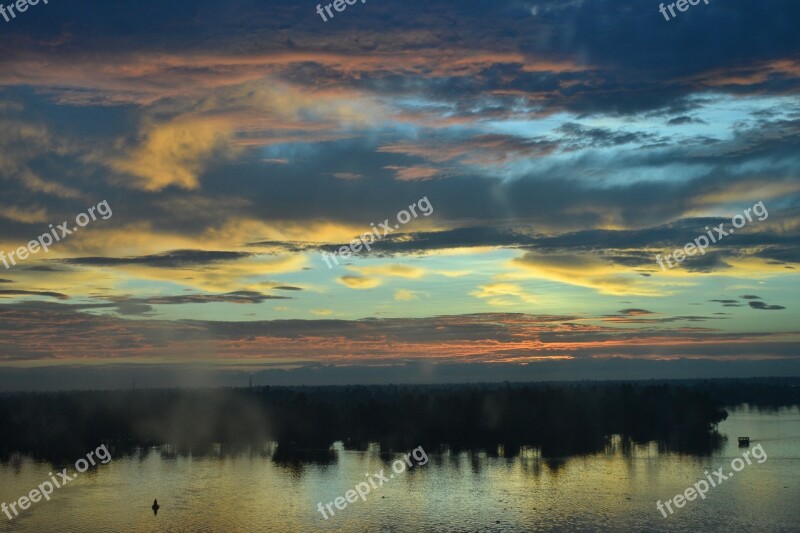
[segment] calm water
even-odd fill
[[[166,531],[544,531],[551,530],[682,531],[800,531],[800,409],[768,414],[745,410],[733,412],[719,428],[730,440],[713,456],[701,458],[658,453],[655,446],[640,447],[627,456],[614,448],[604,454],[575,458],[551,465],[532,454],[515,459],[489,458],[482,455],[429,456],[429,462],[397,476],[367,496],[366,502],[358,500],[326,521],[317,510],[317,502],[330,502],[367,478],[364,474],[392,468],[375,452],[338,452],[338,459],[331,465],[281,466],[259,455],[220,459],[168,457],[155,450],[138,457],[120,458],[85,473],[55,492],[50,502],[40,501],[11,521],[0,514],[0,532]],[[750,435],[754,446],[760,442],[769,457],[763,464],[754,463],[708,492],[706,499],[689,502],[666,520],[656,509],[655,502],[673,497],[719,466],[729,473],[731,459],[742,455],[735,438],[739,435]],[[48,478],[53,466],[25,460],[0,467],[0,501],[14,501]],[[149,508],[156,497],[162,507],[156,517]]]

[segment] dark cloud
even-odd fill
[[[769,305],[764,302],[758,301],[750,301],[748,303],[751,308],[761,310],[782,310],[787,309],[783,306],[777,305]]]
[[[144,298],[114,297],[109,299],[114,303],[102,307],[116,307],[115,311],[121,315],[156,316],[153,305],[180,305],[218,303],[251,304],[258,304],[268,300],[282,300],[291,299],[290,297],[264,294],[256,291],[235,291],[230,293],[218,294],[201,294],[162,296]]]
[[[107,198],[115,211],[102,230],[154,228],[178,243],[226,235],[229,227],[370,227],[427,195],[436,211],[385,237],[362,255],[382,258],[460,248],[499,247],[531,254],[592,255],[606,263],[635,270],[637,283],[659,283],[654,254],[675,250],[729,217],[687,218],[695,213],[734,214],[743,195],[769,190],[770,223],[754,223],[679,265],[689,274],[728,272],[751,259],[763,259],[788,277],[800,262],[797,185],[800,114],[791,99],[800,89],[800,34],[793,28],[800,14],[796,0],[731,0],[702,4],[666,23],[654,4],[615,0],[506,0],[487,5],[485,1],[410,0],[402,5],[372,1],[323,25],[310,5],[272,0],[235,0],[223,10],[218,2],[120,4],[72,0],[68,4],[53,3],[3,26],[0,36],[0,176],[3,191],[26,215],[35,210],[56,221],[84,210],[90,199]],[[282,297],[254,291],[154,296],[153,280],[130,280],[136,297],[103,290],[87,304],[28,301],[0,306],[0,357],[24,361],[102,353],[102,357],[161,355],[187,338],[236,351],[258,338],[325,339],[316,358],[330,355],[332,342],[464,342],[467,357],[479,357],[477,342],[605,342],[651,336],[697,340],[677,357],[784,357],[795,349],[779,339],[700,328],[725,315],[662,315],[632,306],[613,315],[549,317],[507,314],[353,321],[159,321],[155,306],[206,303],[257,304]],[[143,128],[190,115],[232,120],[236,159],[186,160],[191,174],[198,167],[197,189],[136,190],[107,164],[127,148],[146,145],[158,133]],[[201,268],[255,258],[234,241],[207,252],[205,242],[188,249],[130,257],[101,249],[108,234],[110,251],[124,239],[97,230],[96,238],[66,242],[57,257],[93,255],[18,266],[18,273],[59,283],[32,285],[70,293],[68,272],[96,267],[113,276],[115,267]],[[575,358],[676,356],[674,346],[632,342],[620,347],[576,346]],[[290,107],[307,88],[325,109],[280,109],[301,118],[293,126],[270,115],[264,88],[293,83],[279,99]],[[327,115],[329,94],[353,96],[356,103],[375,102],[368,124],[342,124]],[[258,243],[267,253],[330,250],[346,244],[311,242],[315,235],[281,243],[254,232],[236,239]],[[24,244],[44,226],[18,214],[0,220],[0,241]],[[289,379],[312,378],[320,369],[333,378],[371,379],[370,371],[308,366]],[[439,172],[429,181],[402,181],[393,168]],[[0,297],[41,296],[66,300],[60,291],[0,291]],[[754,310],[782,310],[751,295],[741,297]],[[367,355],[357,363],[384,364],[398,353]],[[301,291],[301,286],[264,284],[264,291]],[[420,379],[417,368],[399,367],[402,379]],[[526,357],[536,348],[526,346],[500,355]],[[615,323],[646,324],[646,331],[624,331]],[[549,363],[526,372],[560,375]],[[258,112],[240,98],[259,93]],[[482,369],[464,367],[450,376],[473,376]],[[730,308],[744,306],[740,300],[711,300]],[[680,368],[703,370],[698,362]],[[259,122],[240,121],[256,114]]]
[[[706,122],[700,119],[693,118],[689,116],[683,115],[669,120],[667,124],[673,126],[689,124],[706,124]]]
[[[729,254],[720,251],[708,252],[704,255],[696,256],[691,257],[691,260],[685,260],[680,266],[691,272],[708,273],[733,268],[730,264],[725,261],[725,257]],[[739,255],[738,253],[732,252],[730,255]]]
[[[257,304],[267,300],[279,300],[292,299],[289,297],[281,296],[267,295],[253,291],[236,291],[228,293],[215,295],[211,294],[188,295],[168,296],[154,297],[137,300],[145,303],[155,305],[196,304],[224,302],[225,303],[248,304]]]
[[[119,298],[115,298],[115,310],[117,314],[128,316],[154,316],[155,314],[152,306],[142,303],[139,301]]]
[[[594,148],[618,146],[630,144],[640,144],[661,142],[665,140],[645,132],[619,132],[602,128],[589,128],[576,123],[566,123],[557,129],[563,136],[563,142],[567,151],[590,147]]]
[[[550,235],[535,233],[529,226],[473,226],[433,232],[394,232],[371,245],[371,250],[362,250],[359,255],[385,257],[407,254],[421,254],[426,252],[454,248],[487,247],[516,248],[547,253],[593,253],[617,265],[633,268],[651,268],[655,263],[655,253],[636,250],[636,248],[658,248],[667,253],[683,246],[703,231],[704,227],[729,222],[729,219],[694,218],[677,220],[669,224],[649,228],[625,230],[587,230]],[[761,232],[748,234],[742,233],[716,243],[703,254],[689,257],[679,266],[691,272],[708,273],[731,269],[731,265],[726,259],[751,256],[764,257],[771,249],[777,254],[797,253],[800,262],[800,236]],[[332,252],[349,243],[325,244],[266,241],[251,244],[288,251],[311,250]],[[644,276],[650,276],[649,272],[640,272]]]
[[[111,257],[86,257],[62,260],[63,262],[76,265],[87,266],[143,265],[156,268],[179,268],[230,261],[234,261],[252,256],[254,254],[242,252],[221,251],[177,250],[161,254],[136,257],[115,258]]]
[[[62,300],[68,300],[69,296],[61,293],[45,291],[16,290],[8,289],[0,289],[0,296],[43,296],[50,297]]]
[[[26,271],[33,272],[46,272],[50,273],[65,272],[69,272],[73,270],[67,267],[60,266],[54,265],[48,265],[41,264],[37,265],[21,265],[21,268]]]
[[[741,307],[741,303],[737,300],[729,299],[714,299],[709,301],[718,303],[722,303],[724,307]]]
[[[610,86],[600,88],[594,95],[584,94],[580,107],[585,109],[614,108],[621,112],[666,105],[695,89],[690,80],[694,75],[715,69],[736,68],[744,64],[750,66],[750,73],[759,72],[756,62],[779,57],[797,57],[800,52],[800,38],[791,31],[790,17],[800,17],[800,6],[790,0],[781,0],[775,4],[755,6],[747,0],[732,0],[726,4],[702,5],[689,12],[680,14],[680,20],[666,22],[655,5],[642,4],[632,8],[622,0],[599,0],[571,3],[567,9],[547,13],[542,17],[554,32],[546,42],[554,49],[562,51],[581,51],[591,64],[611,65],[616,74],[614,80],[638,92],[636,99],[626,98],[625,92],[614,94]],[[761,84],[765,90],[787,91],[786,82],[796,89],[798,80],[790,75],[766,78]],[[759,45],[755,47],[743,45],[743,35],[757,38]],[[665,81],[681,77],[687,82],[674,84]],[[711,24],[720,29],[712,35],[707,32]],[[745,84],[741,89],[747,91],[758,90]],[[730,51],[741,48],[744,54],[734,54]],[[536,3],[555,5],[559,0]],[[759,21],[757,30],[752,23],[753,19]],[[543,49],[541,44],[530,49]]]
[[[712,320],[723,320],[724,318],[717,316],[683,315],[654,318],[646,317],[641,314],[633,314],[625,315],[606,315],[602,320],[606,322],[612,322],[628,324],[669,324],[679,322],[689,322],[694,323]],[[666,332],[664,336],[669,336],[670,332]],[[682,328],[682,331],[687,328]]]

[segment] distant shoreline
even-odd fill
[[[543,457],[558,457],[602,452],[616,436],[631,445],[657,441],[662,449],[703,455],[710,453],[723,442],[715,427],[728,416],[726,410],[746,403],[766,410],[800,404],[799,378],[754,378],[742,380],[684,380],[680,381],[535,383],[525,384],[418,385],[172,389],[0,394],[0,417],[8,422],[0,440],[0,458],[19,452],[46,459],[72,456],[88,442],[105,442],[118,455],[153,446],[171,445],[185,453],[203,453],[218,446],[231,450],[262,446],[268,441],[277,443],[276,460],[330,460],[328,451],[334,442],[343,442],[346,449],[365,450],[376,443],[383,450],[397,450],[420,445],[434,453],[442,446],[452,450],[482,450],[491,454],[501,449],[511,458],[524,449],[536,448]]]

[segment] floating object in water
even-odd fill
[[[154,504],[153,502],[152,508],[154,512],[154,515],[157,515],[157,513],[160,507],[157,501],[157,499],[154,499]]]
[[[738,437],[738,440],[739,446],[745,447],[743,446],[749,446],[750,440],[750,438],[745,436],[746,437]]]

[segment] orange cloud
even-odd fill
[[[406,167],[392,165],[383,167],[387,169],[396,171],[396,179],[399,181],[413,181],[420,180],[420,181],[429,179],[439,174],[439,169],[428,167]]]
[[[130,103],[149,105],[163,99],[184,96],[201,96],[216,88],[235,86],[283,74],[289,66],[318,64],[333,72],[349,77],[368,72],[380,71],[386,73],[420,75],[436,77],[473,76],[496,65],[518,65],[523,72],[585,72],[593,68],[570,60],[557,62],[537,58],[514,52],[486,52],[455,48],[432,47],[422,50],[418,46],[413,50],[380,51],[339,53],[307,51],[282,51],[271,53],[242,55],[224,54],[137,54],[81,57],[61,62],[31,54],[7,59],[0,74],[0,85],[30,85],[42,88],[49,87],[61,102],[75,105],[105,103],[109,104]]]

